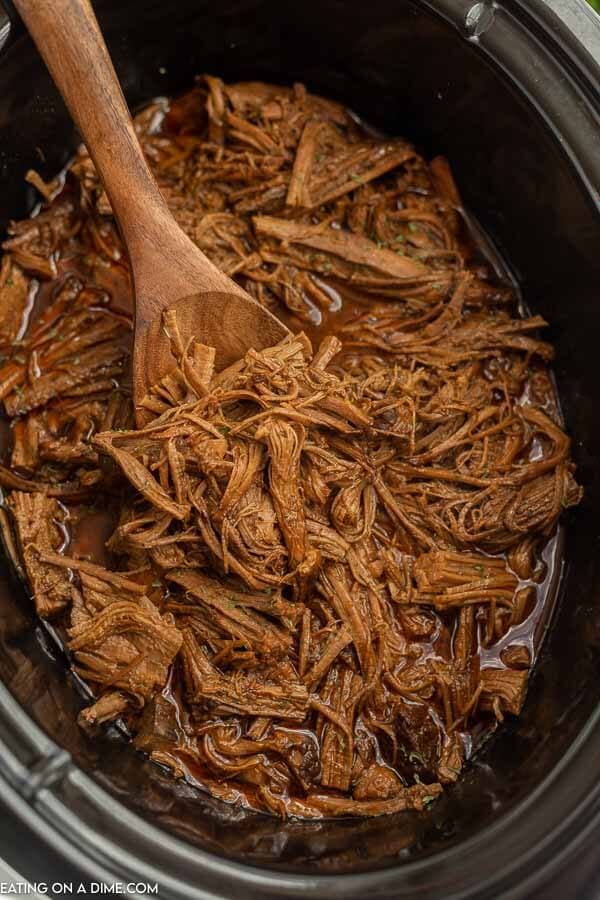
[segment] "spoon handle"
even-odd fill
[[[146,223],[155,220],[157,239],[166,215],[170,218],[167,206],[148,167],[135,132],[129,111],[105,43],[89,0],[12,0],[28,29],[84,140],[105,187],[126,243],[133,235],[142,212]]]

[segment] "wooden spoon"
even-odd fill
[[[145,418],[138,406],[151,386],[175,365],[162,325],[162,312],[169,307],[177,307],[177,319],[184,344],[191,335],[216,349],[217,369],[238,360],[249,348],[261,349],[279,342],[290,331],[214,265],[178,226],[161,194],[141,150],[121,88],[89,0],[14,0],[14,4],[33,38],[81,134],[106,189],[128,253],[133,277],[135,301],[135,332],[133,366],[133,386],[138,424]]]

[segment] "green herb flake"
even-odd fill
[[[434,796],[428,795],[423,798],[423,806],[427,809],[429,809],[432,804],[434,803],[437,798]]]
[[[360,184],[364,184],[364,181],[362,177],[356,174],[351,174],[350,177],[352,180]]]
[[[158,579],[157,579],[152,582],[151,586],[155,588],[161,588],[162,586],[162,581]]]
[[[9,286],[9,287],[14,285],[14,280],[10,277],[5,280],[5,286]]]
[[[418,230],[418,226],[417,224],[413,222],[409,222],[408,225],[408,229],[413,233]]]
[[[405,242],[405,238],[404,235],[400,234],[399,234],[394,238],[395,242],[399,243],[403,243]]]

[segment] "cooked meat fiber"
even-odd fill
[[[201,335],[184,346],[174,310],[163,317],[173,356],[173,369],[143,400],[148,424],[135,431],[130,384],[132,298],[127,263],[106,195],[85,150],[80,150],[64,177],[47,184],[33,172],[28,177],[45,198],[40,214],[11,226],[2,264],[0,398],[12,427],[9,452],[0,469],[13,528],[5,537],[29,585],[39,616],[53,620],[96,700],[81,713],[81,725],[92,732],[117,718],[127,724],[135,746],[178,777],[190,779],[221,799],[286,817],[371,816],[426,807],[461,773],[473,746],[523,705],[536,648],[532,635],[543,598],[544,552],[562,510],[581,500],[548,369],[553,349],[538,336],[544,320],[519,316],[515,291],[492,275],[463,222],[460,198],[446,160],[427,162],[405,141],[376,138],[340,105],[293,88],[253,83],[230,85],[208,75],[166,111],[156,103],[137,117],[137,129],[166,199],[182,227],[215,263],[292,326],[294,335],[219,372]]]

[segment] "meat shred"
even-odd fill
[[[341,106],[305,91],[257,83],[227,84],[208,75],[166,111],[158,102],[137,117],[136,126],[165,198],[183,229],[220,268],[293,327],[292,336],[219,372],[201,335],[184,346],[174,310],[164,316],[174,367],[143,399],[148,424],[135,431],[130,389],[131,295],[128,267],[109,203],[85,149],[80,149],[64,178],[47,184],[35,172],[27,176],[45,198],[40,214],[10,227],[0,274],[1,399],[12,427],[10,450],[0,472],[14,531],[5,535],[30,587],[39,617],[52,620],[95,699],[79,717],[86,730],[120,720],[140,751],[222,799],[286,817],[370,816],[426,807],[459,775],[478,739],[522,708],[535,655],[530,630],[543,603],[544,549],[561,513],[581,500],[547,365],[553,348],[538,337],[542,317],[519,315],[516,290],[493,275],[466,227],[460,198],[446,160],[425,161],[406,141],[377,137]]]

